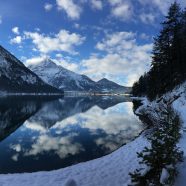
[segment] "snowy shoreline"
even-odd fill
[[[175,185],[178,186],[183,186],[186,180],[185,176],[186,172],[186,131],[185,133],[186,125],[186,82],[178,86],[173,90],[165,94],[161,97],[151,102],[146,99],[142,99],[143,101],[142,100],[143,105],[138,108],[135,112],[138,116],[148,116],[151,120],[153,123],[157,123],[161,118],[160,112],[164,111],[162,105],[166,105],[170,106],[179,117],[181,121],[181,127],[180,131],[181,135],[181,138],[177,144],[177,145],[183,153],[183,158],[184,162],[178,163],[177,167],[178,171],[178,175],[175,180]],[[162,173],[163,175],[163,170]]]
[[[53,185],[58,186],[98,186],[96,185],[103,186],[111,186],[115,185],[116,186],[127,185],[131,183],[129,172],[133,172],[136,168],[140,168],[141,166],[138,161],[138,158],[136,152],[140,152],[144,147],[150,145],[145,137],[145,130],[142,134],[133,141],[123,146],[119,149],[110,154],[100,158],[83,163],[81,163],[65,168],[57,170],[46,172],[25,173],[21,174],[10,174],[0,175],[0,185],[1,183],[5,186],[39,186],[43,184],[47,186]]]
[[[150,144],[146,137],[148,130],[146,130],[138,137],[134,140],[123,146],[114,152],[110,154],[100,158],[61,169],[47,172],[24,173],[22,174],[12,174],[0,175],[0,185],[7,186],[39,186],[43,184],[47,186],[53,185],[58,186],[114,186],[126,186],[131,184],[131,178],[129,173],[133,172],[137,169],[141,168],[148,169],[145,165],[139,163],[139,159],[136,152],[141,152],[145,147],[149,147]],[[148,114],[152,116],[154,120],[159,119],[157,114],[160,106],[164,101],[169,100],[169,102],[174,109],[179,115],[182,121],[182,126],[181,130],[182,134],[182,137],[178,145],[184,153],[184,162],[178,165],[178,169],[180,173],[176,179],[175,186],[182,186],[185,180],[186,166],[186,133],[184,132],[186,127],[186,82],[180,86],[175,88],[173,91],[166,94],[160,99],[150,102],[146,99],[143,98],[142,101],[143,105],[136,110],[136,114],[141,115]]]

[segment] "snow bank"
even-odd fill
[[[161,184],[165,184],[166,182],[166,180],[169,175],[168,171],[164,168],[163,167],[162,173],[160,178],[160,182]]]
[[[182,121],[182,129],[181,134],[182,132],[182,137],[178,145],[184,153],[184,162],[179,164],[178,167],[179,174],[176,180],[175,185],[177,186],[181,186],[185,185],[186,179],[186,84],[184,84],[185,86],[179,89],[183,92],[182,93],[179,99],[176,100],[173,104],[174,109],[178,112]]]
[[[58,186],[124,186],[130,184],[130,179],[129,172],[133,172],[137,168],[139,168],[144,165],[139,165],[137,156],[136,152],[142,151],[144,147],[149,145],[149,144],[144,134],[143,134],[137,138],[133,141],[122,147],[116,151],[104,157],[87,162],[78,164],[70,167],[53,171],[45,172],[28,173],[20,174],[16,174],[0,175],[0,185],[7,186],[40,186],[42,185],[49,186],[53,185]]]
[[[136,110],[136,114],[139,115],[145,115],[149,117],[154,123],[158,123],[156,122],[161,119],[161,115],[159,113],[164,110],[164,106],[167,105],[172,106],[175,112],[179,115],[182,122],[181,132],[182,136],[178,144],[180,148],[184,153],[184,162],[179,164],[178,167],[178,171],[179,173],[175,183],[176,186],[181,186],[185,185],[186,179],[185,174],[186,176],[186,82],[181,85],[176,87],[173,91],[169,92],[161,97],[150,103],[147,99],[143,99],[143,105]],[[165,180],[166,175],[167,175],[165,170],[162,170],[161,183]]]

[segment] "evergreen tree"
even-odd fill
[[[180,47],[181,53],[181,61],[183,73],[183,80],[185,80],[186,78],[186,7],[185,9],[182,13],[182,20],[181,18],[182,26],[182,30],[180,40],[182,41],[180,41],[182,44],[181,49]]]
[[[155,95],[160,95],[175,86],[174,81],[175,83],[176,73],[178,70],[177,66],[178,67],[180,63],[180,57],[179,52],[180,48],[179,35],[180,26],[181,14],[181,10],[179,5],[175,2],[176,3],[172,4],[167,15],[165,20],[162,24],[163,27],[161,31],[159,36],[155,39],[153,51],[152,64],[152,68],[150,72],[150,76],[154,76],[156,77],[152,77],[153,81],[155,80],[155,82],[150,82],[152,87],[153,86],[155,85]]]
[[[147,95],[151,100],[159,96],[172,89],[177,85],[183,82],[186,78],[186,9],[182,12],[180,6],[176,1],[169,8],[168,14],[165,18],[164,22],[162,24],[162,29],[159,34],[154,40],[154,44],[153,48],[152,57],[151,67],[150,71],[139,79],[139,81],[134,84],[133,88],[136,95]]]
[[[163,120],[159,121],[159,125],[155,128],[154,132],[150,135],[149,140],[151,144],[151,147],[145,147],[143,151],[139,153],[137,153],[139,158],[141,159],[140,163],[148,166],[147,171],[141,169],[137,169],[132,173],[130,173],[131,178],[134,185],[143,186],[156,185],[161,186],[166,185],[170,185],[170,186],[174,185],[174,180],[178,172],[176,166],[178,162],[183,161],[183,152],[176,146],[180,138],[180,123],[179,116],[175,114],[172,110],[168,108],[166,113],[162,114]],[[164,184],[161,181],[162,170],[164,169],[168,172],[168,176]]]

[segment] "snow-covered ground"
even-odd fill
[[[172,91],[166,94],[160,98],[155,100],[156,101],[150,102],[144,98],[142,102],[143,102],[143,105],[136,110],[136,114],[143,115],[149,115],[153,121],[154,119],[154,123],[160,119],[161,115],[159,115],[159,114],[163,108],[163,106],[169,104],[180,117],[182,124],[181,128],[181,132],[182,136],[178,144],[178,145],[183,153],[184,162],[180,163],[178,166],[178,171],[179,173],[177,177],[175,182],[175,186],[181,186],[185,185],[186,179],[185,174],[186,176],[186,82],[182,84],[183,85],[177,87]]]
[[[185,85],[185,89],[184,89],[182,94],[180,98],[173,103],[173,105],[174,109],[178,112],[182,121],[182,136],[180,141],[178,145],[184,153],[184,162],[179,164],[178,166],[179,174],[176,180],[175,185],[177,186],[181,186],[185,185],[186,179],[186,83]]]
[[[62,169],[46,172],[27,173],[21,174],[14,174],[0,175],[0,186],[38,186],[42,185],[49,186],[53,185],[58,186],[125,186],[130,185],[131,181],[129,173],[145,165],[139,165],[139,160],[137,156],[136,152],[141,152],[145,147],[150,145],[148,141],[145,136],[145,131],[140,136],[133,141],[122,147],[109,155],[105,156],[101,158]],[[160,116],[158,113],[164,104],[170,104],[179,115],[183,122],[182,129],[182,137],[178,145],[184,153],[184,162],[179,164],[178,167],[180,173],[176,180],[175,186],[183,186],[186,179],[185,177],[186,173],[186,82],[180,86],[176,88],[171,92],[164,95],[161,99],[157,99],[156,101],[150,102],[146,99],[143,99],[143,104],[135,113],[142,114],[147,114],[151,115],[154,121],[158,120]]]
[[[139,165],[137,156],[136,152],[140,152],[144,147],[149,145],[144,133],[134,140],[111,154],[101,158],[87,162],[78,164],[70,167],[53,171],[32,173],[18,174],[0,175],[0,186],[42,186],[40,185],[50,186],[54,185],[55,186],[124,186],[130,184],[130,179],[129,172],[133,172],[137,168],[141,167],[143,165]]]

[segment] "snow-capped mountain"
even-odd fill
[[[124,92],[125,93],[129,93],[131,92],[131,88],[129,87],[125,87],[118,84],[105,78],[104,78],[100,80],[96,83],[99,87],[102,92],[107,92],[120,93]]]
[[[9,52],[1,46],[0,47],[0,92],[19,93],[53,93],[62,92],[57,89],[47,84],[40,78],[30,70],[21,62],[14,56]]]
[[[40,63],[28,66],[28,67],[42,79],[47,83],[57,88],[62,89],[65,91],[86,91],[99,90],[99,89],[95,83],[94,81],[93,81],[89,78],[87,76],[78,74],[66,69],[59,65],[58,65],[51,60],[47,58],[40,62]]]
[[[55,63],[50,59],[47,58],[40,62],[40,63],[28,66],[28,67],[42,79],[47,83],[57,88],[62,89],[65,91],[84,91],[105,92],[129,92],[130,88],[119,85],[113,82],[106,79],[103,79],[97,82],[96,82],[92,80],[88,77],[84,75],[81,75],[66,69],[59,65]]]

